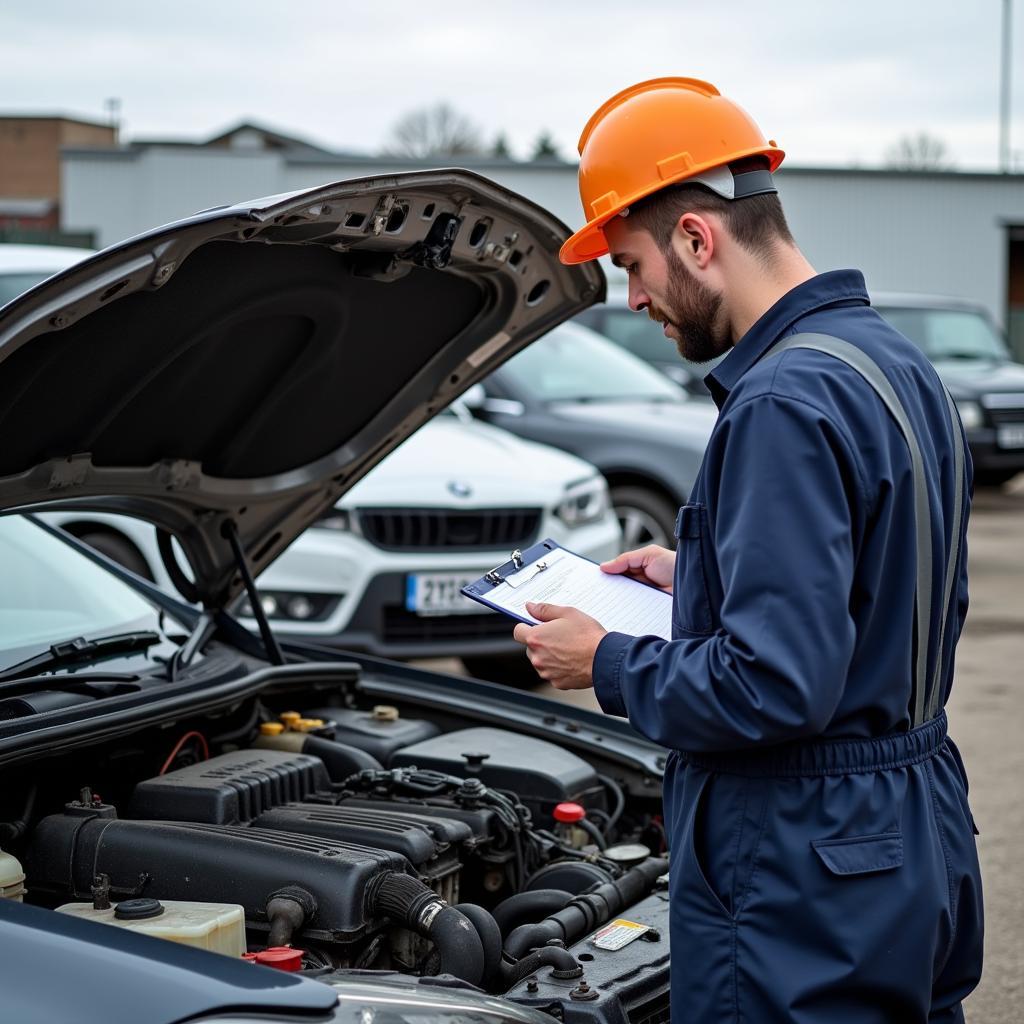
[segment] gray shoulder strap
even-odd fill
[[[932,524],[926,474],[919,443],[908,416],[893,387],[877,364],[859,348],[838,338],[817,334],[798,334],[782,340],[768,352],[766,359],[794,348],[817,350],[841,360],[858,372],[873,389],[897,424],[909,448],[913,472],[917,565],[915,608],[917,640],[910,714],[912,725],[917,725],[938,711],[941,654],[948,608],[958,558],[962,504],[963,455],[958,416],[948,393],[955,454],[956,490],[953,542],[945,574],[936,669],[931,687],[927,675],[927,665],[931,615],[930,611],[933,580]]]

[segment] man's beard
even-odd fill
[[[685,359],[695,363],[707,363],[730,349],[730,340],[727,333],[716,325],[723,298],[694,277],[674,250],[670,248],[665,252],[668,269],[667,301],[664,309],[651,304],[647,309],[651,318],[673,326],[678,337],[675,341],[678,352]]]

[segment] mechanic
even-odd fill
[[[629,306],[659,320],[684,357],[701,363],[726,354],[705,380],[720,411],[692,496],[676,518],[676,552],[654,546],[628,552],[602,567],[673,592],[673,639],[610,633],[575,608],[531,605],[537,625],[514,628],[538,674],[559,689],[595,688],[600,705],[669,749],[663,801],[670,846],[672,1017],[680,1021],[914,1022],[963,1020],[961,1002],[980,978],[983,928],[980,878],[966,777],[942,710],[952,685],[954,651],[967,610],[966,529],[973,474],[956,410],[926,357],[871,309],[862,274],[850,269],[817,274],[793,242],[772,177],[784,154],[742,110],[706,82],[666,77],[639,84],[611,98],[593,115],[580,140],[580,191],[588,221],[561,249],[563,263],[579,263],[607,254],[629,274]],[[885,235],[865,209],[866,230]]]

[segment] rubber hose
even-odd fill
[[[506,990],[542,966],[549,965],[553,967],[555,978],[576,978],[582,976],[583,970],[577,960],[564,947],[546,946],[536,950],[514,964],[502,960],[501,969],[501,980]]]
[[[505,899],[496,906],[492,913],[503,937],[508,935],[513,929],[525,923],[536,921],[551,914],[565,906],[572,897],[572,893],[559,889],[539,889],[515,894]]]
[[[600,851],[606,850],[607,845],[606,840],[594,823],[585,819],[583,819],[575,823],[575,824],[588,834]]]
[[[416,878],[395,872],[385,872],[370,883],[367,895],[367,905],[371,913],[385,915],[409,927],[434,943],[440,956],[440,970],[475,985],[480,985],[484,971],[484,946],[480,935],[468,918],[454,908],[446,905],[435,893]]]
[[[505,940],[504,952],[509,957],[518,960],[526,956],[529,950],[544,946],[550,939],[560,939],[567,942],[567,932],[563,929],[561,921],[552,915],[539,922],[523,924],[512,931]]]
[[[499,980],[498,972],[502,962],[502,934],[492,914],[484,908],[475,904],[466,903],[457,905],[453,908],[462,914],[472,923],[480,938],[483,950],[484,961],[482,979],[483,985],[488,991],[492,991]]]
[[[423,933],[433,941],[440,955],[440,973],[450,974],[479,987],[483,979],[485,967],[485,955],[481,937],[474,925],[467,917],[453,907],[445,906],[437,913]]]
[[[530,949],[542,946],[553,937],[571,943],[591,929],[605,923],[624,908],[633,904],[650,892],[658,878],[669,870],[667,859],[649,858],[613,881],[596,886],[593,890],[573,897],[567,905],[536,924],[525,924],[513,930],[505,940],[505,953],[514,959],[521,959]]]
[[[292,945],[293,937],[316,912],[317,904],[314,896],[299,886],[288,886],[272,894],[268,900],[266,912],[270,927],[267,942],[268,947],[287,946]]]
[[[302,752],[321,758],[324,763],[333,782],[339,782],[362,770],[381,770],[382,766],[376,758],[362,749],[337,741],[315,736],[308,736]]]

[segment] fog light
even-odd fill
[[[308,619],[313,615],[315,610],[311,601],[305,596],[300,594],[288,600],[285,610],[288,616],[294,619],[301,620]]]

